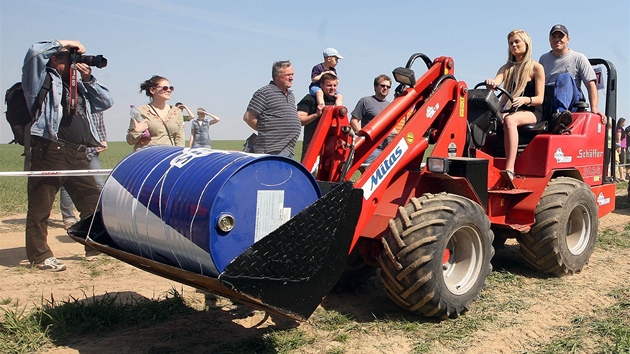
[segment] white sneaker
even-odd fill
[[[62,263],[58,261],[55,257],[49,257],[44,261],[35,265],[38,269],[47,271],[54,272],[62,271],[66,269],[66,266]]]

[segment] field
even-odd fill
[[[90,263],[82,259],[82,247],[65,234],[57,206],[53,210],[49,226],[49,244],[55,253],[69,268],[62,273],[47,273],[32,269],[24,261],[24,223],[26,199],[26,177],[0,177],[0,312],[0,353],[362,353],[630,353],[630,212],[625,183],[618,184],[617,210],[600,220],[599,237],[595,251],[582,273],[565,277],[549,277],[527,268],[518,253],[518,244],[510,240],[503,249],[498,250],[492,262],[494,270],[487,279],[487,287],[469,312],[460,318],[436,321],[409,314],[388,299],[376,275],[351,291],[329,294],[308,321],[301,323],[265,313],[148,273],[108,257]],[[0,170],[15,171],[21,168],[20,147],[1,145],[0,150]],[[125,143],[113,143],[103,156],[104,168],[112,168],[131,148]],[[213,148],[240,149],[241,142],[213,142]]]

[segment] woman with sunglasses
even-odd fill
[[[166,78],[156,75],[140,84],[140,92],[144,91],[151,101],[147,104],[138,108],[143,118],[141,122],[131,119],[126,139],[129,144],[134,146],[134,151],[148,146],[161,145],[185,146],[185,140],[183,116],[179,108],[167,104],[174,89]],[[143,133],[148,130],[148,136],[143,136]]]
[[[517,127],[540,122],[542,118],[542,107],[544,92],[545,73],[542,65],[532,59],[531,55],[533,51],[531,38],[525,31],[518,29],[510,32],[507,37],[508,43],[508,60],[498,71],[494,78],[485,80],[486,86],[491,89],[501,86],[515,99],[510,103],[506,95],[502,95],[501,102],[504,107],[511,105],[512,110],[503,116],[504,144],[506,157],[505,162],[505,169],[500,174],[511,182],[515,177],[515,165],[517,154],[519,137]]]

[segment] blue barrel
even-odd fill
[[[217,277],[230,262],[253,244],[267,235],[320,197],[321,192],[314,178],[302,165],[291,159],[270,155],[260,155],[207,149],[203,148],[186,150],[170,146],[157,146],[143,149],[129,155],[116,166],[104,185],[99,204],[105,229],[119,248],[127,252],[165,264],[207,276]]]

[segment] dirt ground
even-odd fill
[[[53,215],[50,222],[49,243],[56,256],[69,267],[65,272],[51,273],[25,268],[24,231],[24,214],[0,219],[0,300],[10,299],[12,304],[29,307],[40,305],[42,298],[59,300],[73,298],[82,299],[87,296],[117,293],[120,298],[130,296],[154,299],[175,288],[192,302],[203,306],[204,296],[193,288],[150,274],[118,261],[106,263],[100,274],[93,275],[86,262],[82,260],[83,246],[71,240],[64,231],[60,215]],[[609,305],[602,295],[615,288],[626,286],[630,276],[630,250],[610,252],[597,249],[582,273],[561,279],[571,291],[558,292],[541,290],[536,297],[527,300],[529,310],[520,312],[513,325],[493,331],[480,331],[474,335],[474,343],[460,351],[468,353],[502,353],[521,352],[524,343],[534,340],[549,341],[548,329],[568,322],[578,314],[586,314]],[[187,316],[156,325],[127,332],[115,331],[105,333],[102,337],[80,339],[68,346],[49,349],[46,353],[101,353],[178,352],[177,348],[191,348],[191,342],[201,344],[261,337],[271,330],[280,330],[299,326],[307,332],[317,331],[308,323],[298,323],[280,318],[266,317],[264,312],[252,311],[244,307],[227,304],[223,310],[207,312],[202,316]],[[350,314],[359,322],[373,321],[377,318],[386,320],[390,313],[401,312],[386,296],[375,276],[375,280],[359,291],[351,294],[331,294],[322,302],[323,307]],[[382,337],[359,334],[343,345],[346,353],[405,353],[412,349],[412,339],[385,333]],[[620,209],[600,220],[600,228],[623,229],[630,221],[630,209]],[[319,344],[315,347],[302,347],[299,352],[315,353],[327,351],[331,348]],[[497,253],[499,263],[505,256]],[[204,348],[194,344],[192,348]]]

